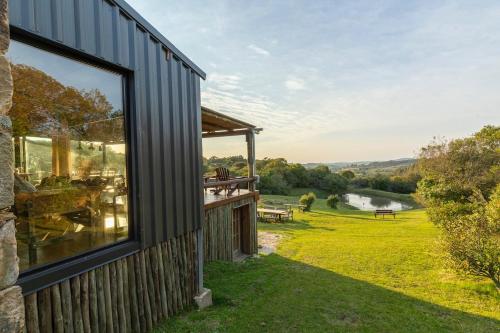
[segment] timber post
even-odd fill
[[[248,178],[254,178],[256,174],[255,153],[255,133],[254,129],[249,129],[246,134],[247,150],[247,154],[248,174]],[[251,192],[255,190],[255,182],[249,182],[248,184],[248,188]]]

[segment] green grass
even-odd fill
[[[335,210],[327,209],[324,200],[319,199],[310,213],[296,213],[296,221],[284,224],[259,224],[260,230],[283,234],[285,238],[279,246],[277,253],[237,264],[217,262],[205,266],[205,285],[213,290],[214,306],[206,310],[187,312],[164,322],[157,328],[158,332],[404,332],[500,332],[500,298],[490,281],[461,276],[445,268],[444,260],[439,250],[437,229],[427,221],[424,210],[416,210],[399,213],[396,219],[374,219],[371,213],[346,209]],[[284,199],[276,196],[263,196],[265,200]]]
[[[292,188],[290,191],[289,196],[292,197],[299,197],[304,194],[311,192],[315,193],[318,198],[326,199],[330,193],[326,191],[321,190],[313,188]]]

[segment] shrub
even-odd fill
[[[335,209],[337,208],[337,204],[339,203],[340,199],[338,195],[332,194],[333,195],[329,195],[326,201],[327,205],[332,208]]]
[[[349,180],[351,180],[356,177],[355,176],[354,172],[350,170],[344,170],[340,172],[340,175],[345,178]]]
[[[310,211],[313,204],[316,199],[316,195],[312,192],[310,192],[310,193],[302,195],[299,200],[300,204],[304,205],[305,206],[304,211]]]
[[[498,165],[500,165],[500,127],[486,126],[472,137],[440,143],[434,143],[422,149],[418,163],[419,170],[423,178],[418,183],[417,196],[427,207],[429,218],[443,230],[445,246],[454,265],[464,271],[471,274],[490,278],[500,291],[500,222],[499,218],[500,196],[500,174]]]

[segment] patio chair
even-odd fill
[[[238,183],[236,184],[232,184],[219,186],[212,190],[210,191],[214,193],[214,194],[218,194],[224,190],[226,191],[226,195],[232,195],[233,192],[237,190],[239,195],[240,191],[240,184]],[[216,175],[215,177],[217,181],[228,181],[236,178],[230,176],[229,171],[227,168],[223,167],[218,167],[220,168],[216,168]]]

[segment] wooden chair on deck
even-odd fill
[[[231,184],[219,186],[211,191],[215,194],[218,194],[224,190],[226,191],[226,195],[231,195],[234,191],[238,190],[238,195],[240,192],[240,184],[238,183],[236,184]],[[216,168],[216,177],[215,177],[217,181],[228,181],[236,178],[230,177],[228,168],[222,167],[218,167],[220,168]]]

